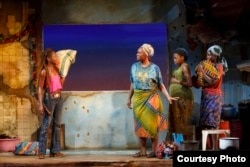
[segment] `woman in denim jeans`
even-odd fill
[[[39,141],[39,156],[38,154],[39,159],[44,159],[46,154],[48,131],[51,124],[52,126],[52,133],[50,151],[50,157],[62,157],[65,155],[60,152],[60,127],[62,114],[62,110],[63,100],[61,97],[61,91],[63,87],[64,79],[66,78],[62,78],[59,73],[59,60],[56,55],[55,51],[49,48],[47,48],[43,53],[42,57],[42,61],[43,65],[41,71],[38,84],[38,89],[39,111],[43,115],[43,119],[40,132]]]

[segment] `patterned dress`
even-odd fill
[[[135,133],[138,137],[153,138],[157,137],[159,130],[166,130],[166,115],[163,102],[164,98],[157,87],[163,83],[161,74],[160,70],[158,66],[152,63],[146,67],[142,67],[140,62],[137,62],[132,65],[131,69],[130,78],[132,85],[133,83],[134,92],[132,101],[133,105],[134,121]]]
[[[186,87],[180,84],[175,83],[171,83],[170,85],[169,92],[170,96],[175,97],[180,97],[180,99],[176,101],[173,101],[169,106],[168,122],[169,130],[170,133],[180,133],[184,135],[192,135],[193,132],[192,127],[192,114],[194,99],[193,93],[190,87]],[[173,76],[176,78],[180,81],[184,81],[185,79],[182,69],[182,64],[180,67],[173,72]]]
[[[222,83],[223,73],[223,67],[221,64],[217,64],[217,68],[219,72],[219,79],[215,84],[205,87],[202,88],[201,102],[200,109],[200,125],[207,126],[214,128],[218,128],[219,126],[221,114],[222,107],[223,101]]]

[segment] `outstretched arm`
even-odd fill
[[[168,92],[164,84],[161,84],[159,87],[160,91],[162,92],[169,102],[171,105],[172,103],[173,100],[177,100],[180,98],[178,97],[171,97]]]

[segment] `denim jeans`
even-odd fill
[[[45,107],[44,109],[44,113],[41,127],[40,127],[39,146],[39,155],[44,154],[42,155],[46,155],[47,141],[48,135],[48,131],[51,124],[52,126],[52,131],[50,151],[51,152],[55,153],[60,152],[60,128],[62,116],[62,112],[63,100],[61,97],[57,98],[51,98],[49,94],[47,93],[45,93],[44,100],[44,104],[51,113],[50,115],[45,111]]]

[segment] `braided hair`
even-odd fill
[[[55,51],[50,48],[48,48],[44,50],[42,54],[42,69],[45,68],[47,68],[48,62],[47,58],[51,56],[52,52],[53,52]]]
[[[49,48],[48,48],[44,50],[41,57],[41,62],[42,64],[40,74],[41,75],[42,70],[45,70],[46,72],[46,82],[45,80],[46,86],[44,87],[48,87],[49,85],[49,71],[47,65],[48,67],[48,60],[47,58],[51,56],[54,51],[53,49]]]

